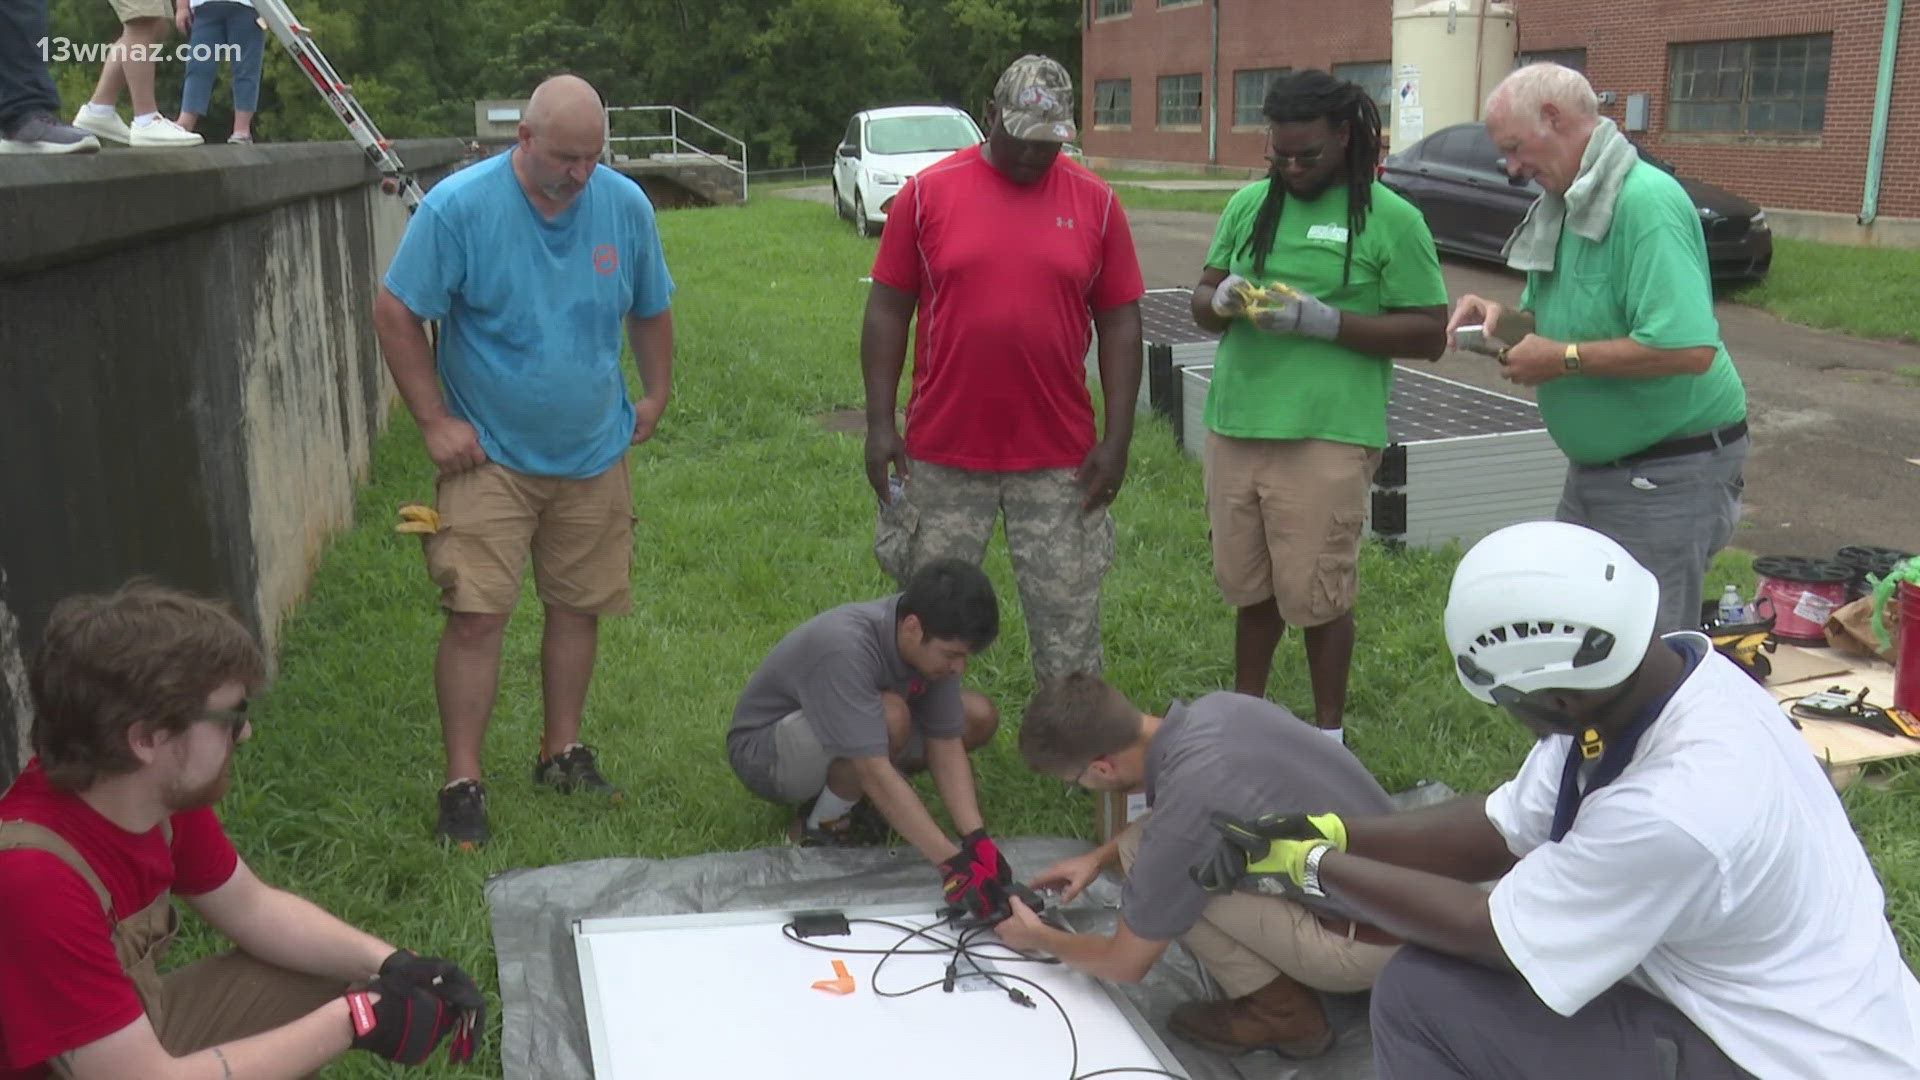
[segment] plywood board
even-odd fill
[[[1770,682],[1767,687],[1786,712],[1797,699],[1838,685],[1855,694],[1863,687],[1868,691],[1866,701],[1884,708],[1891,705],[1893,694],[1893,667],[1883,661],[1850,657],[1835,650],[1782,645],[1775,655],[1791,651],[1806,654],[1806,659],[1792,661],[1827,673],[1792,681]],[[1849,767],[1871,762],[1920,754],[1920,740],[1888,736],[1853,724],[1816,719],[1797,718],[1803,738],[1837,781],[1851,778]]]
[[[1852,663],[1850,659],[1827,649],[1811,649],[1788,644],[1781,644],[1767,656],[1772,670],[1766,681],[1770,687],[1797,683],[1807,680],[1847,674],[1851,669]]]
[[[998,991],[945,993],[940,986],[948,955],[898,955],[886,961],[878,985],[896,993],[933,981],[934,987],[902,998],[875,994],[875,956],[811,949],[782,936],[789,912],[761,912],[579,921],[574,933],[597,1080],[655,1080],[712,1077],[746,1080],[876,1080],[961,1073],[1004,1080],[1053,1080],[1103,1069],[1137,1067],[1187,1075],[1136,1012],[1099,982],[1059,965],[989,960],[998,970],[1035,980],[1057,997],[1072,1021],[1079,1057],[1059,1011],[1025,984],[1038,1007],[1023,1008]],[[906,937],[899,931],[856,922],[847,936],[812,939],[836,949],[888,949]],[[926,905],[847,912],[913,926],[939,926]],[[840,996],[811,988],[815,980],[832,978],[834,958],[841,958],[857,984],[854,994]]]

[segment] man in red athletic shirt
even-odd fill
[[[1126,217],[1110,187],[1059,151],[1075,134],[1073,92],[1067,70],[1051,59],[1030,54],[1014,62],[999,79],[989,111],[989,139],[920,171],[893,200],[877,257],[861,337],[867,413],[866,470],[881,507],[875,547],[880,566],[903,584],[918,567],[947,556],[978,564],[1001,514],[1028,625],[1036,679],[1102,669],[1098,595],[1115,544],[1108,507],[1124,479],[1141,366],[1140,271]],[[919,320],[904,443],[895,422],[895,406],[910,324]],[[1096,332],[1107,429],[1098,440],[1083,360]]]
[[[407,1064],[419,1064],[451,1033],[450,1057],[470,1060],[486,1003],[471,979],[454,964],[397,950],[308,902],[262,883],[237,855],[212,808],[229,786],[232,754],[251,735],[246,696],[264,683],[264,657],[249,632],[220,604],[138,582],[112,595],[69,598],[53,611],[30,671],[35,756],[0,802],[0,1080],[56,1076],[90,1080],[241,1080],[306,1076],[351,1047]],[[159,960],[177,928],[176,894],[240,949],[160,975]]]

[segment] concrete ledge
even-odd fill
[[[318,196],[375,184],[381,177],[367,157],[351,141],[240,146],[216,145],[182,150],[109,150],[86,156],[0,157],[0,278],[92,257],[156,237],[190,232],[223,221]],[[459,162],[466,155],[462,139],[398,140],[391,148],[423,182]]]
[[[1920,218],[1879,217],[1869,226],[1859,226],[1855,215],[1766,207],[1766,213],[1774,235],[1838,245],[1911,249],[1920,248]]]

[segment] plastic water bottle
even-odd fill
[[[1729,583],[1718,603],[1718,623],[1723,626],[1744,624],[1747,620],[1747,608],[1736,586]]]

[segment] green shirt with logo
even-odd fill
[[[1710,346],[1717,352],[1707,372],[1654,377],[1564,376],[1539,385],[1536,397],[1546,426],[1569,460],[1582,464],[1605,464],[1669,439],[1711,432],[1746,417],[1745,390],[1722,342],[1716,320],[1704,236],[1694,203],[1674,177],[1644,161],[1634,165],[1622,184],[1607,234],[1597,243],[1563,228],[1552,272],[1530,272],[1521,307],[1534,311],[1538,333],[1555,341],[1581,343],[1630,337],[1648,348],[1670,350]]]
[[[1221,215],[1206,263],[1264,285],[1283,282],[1350,314],[1377,315],[1391,309],[1445,305],[1448,298],[1431,235],[1421,212],[1376,181],[1365,227],[1354,239],[1350,279],[1343,283],[1348,234],[1349,192],[1338,183],[1310,201],[1286,194],[1265,274],[1256,276],[1248,241],[1272,180],[1261,180],[1237,192]],[[1392,360],[1315,338],[1264,331],[1237,317],[1220,340],[1203,419],[1210,431],[1235,438],[1318,439],[1379,448],[1387,445],[1386,410],[1392,383]]]

